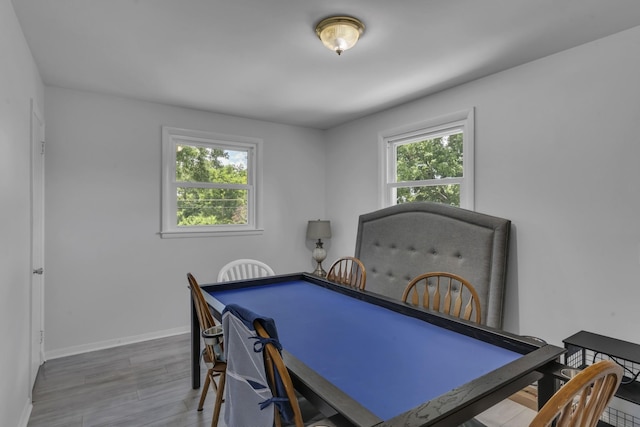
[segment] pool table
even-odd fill
[[[258,279],[202,285],[206,300],[218,317],[226,305],[233,303],[275,320],[283,350],[283,356],[298,391],[328,415],[337,413],[354,426],[450,426],[460,424],[535,381],[542,387],[541,399],[547,399],[554,390],[553,376],[547,373],[565,349],[413,306],[375,293],[348,288],[306,273],[299,273]],[[192,345],[193,387],[198,389],[200,382],[200,339],[197,319],[192,310]]]

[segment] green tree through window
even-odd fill
[[[417,185],[397,187],[396,203],[406,203],[420,201],[429,201],[443,203],[451,205],[460,206],[460,185],[454,183],[448,184],[439,182],[447,178],[461,178],[463,174],[463,133],[460,132],[414,142],[397,145],[396,152],[396,182],[401,183],[413,182]]]
[[[248,190],[245,188],[248,182],[247,168],[248,158],[248,152],[191,145],[176,145],[176,156],[177,208],[177,226],[217,225],[228,224],[247,224]]]
[[[380,181],[380,198],[382,207],[415,202],[433,202],[456,206],[471,210],[474,210],[474,109],[470,108],[381,132],[380,154],[384,168]]]

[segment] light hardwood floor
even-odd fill
[[[46,361],[41,368],[33,392],[33,409],[28,427],[136,427],[140,426],[159,427],[210,427],[213,408],[214,394],[210,392],[202,412],[196,410],[201,390],[191,389],[189,334],[175,336]],[[536,413],[512,401],[506,400],[480,415],[478,419],[489,427],[508,426],[526,426]],[[225,426],[221,419],[219,426]]]

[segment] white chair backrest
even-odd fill
[[[275,275],[274,270],[269,266],[263,262],[251,259],[239,259],[229,263],[222,267],[218,275],[218,282],[239,280],[271,276]]]

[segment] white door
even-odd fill
[[[36,104],[32,99],[31,136],[31,261],[32,272],[31,277],[31,346],[30,391],[33,387],[39,367],[44,361],[44,325],[43,321],[44,311],[44,146],[44,122]]]

